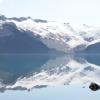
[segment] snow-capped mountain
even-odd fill
[[[1,15],[0,18],[0,37],[5,36],[7,36],[15,33],[10,31],[14,28],[10,29],[8,29],[9,24],[13,26],[16,26],[16,29],[20,32],[24,31],[28,35],[34,38],[35,37],[37,39],[48,48],[51,49],[58,51],[65,52],[73,52],[77,51],[77,52],[81,51],[85,51],[84,50],[89,47],[87,46],[93,45],[97,43],[100,43],[100,28],[98,27],[89,26],[84,24],[80,26],[68,23],[60,23],[52,21],[43,20],[39,19],[33,19],[30,17],[24,18],[26,17],[16,18],[17,17],[9,18],[4,17],[6,16]],[[7,26],[4,24],[8,24],[8,26],[6,27],[3,26]],[[3,27],[5,29],[2,32]]]
[[[27,67],[25,67],[27,64],[23,67],[24,66],[17,68],[20,69],[19,71],[16,69],[16,73],[12,73],[14,68],[16,67],[13,66],[12,68],[10,65],[8,69],[5,65],[4,68],[4,70],[1,66],[0,71],[0,90],[1,92],[7,90],[30,90],[34,88],[40,88],[50,86],[64,85],[75,84],[80,84],[85,85],[91,82],[100,82],[100,65],[97,65],[87,61],[87,60],[80,56],[74,57],[76,56],[66,55],[68,56],[65,55],[61,56],[51,57],[47,60],[45,59],[49,58],[46,56],[38,57],[39,62],[40,61],[42,60],[44,62],[39,65],[38,61],[33,67],[33,61],[34,63],[37,59],[35,56],[34,60],[32,57],[30,60],[28,60],[27,55],[25,59],[23,60],[27,60],[30,62],[27,62],[31,64],[29,65],[28,66],[28,70]],[[19,60],[19,58],[16,59],[18,60],[17,63]],[[30,61],[31,59],[32,61],[31,63],[31,61]],[[24,68],[23,70],[21,69]],[[16,57],[18,57],[17,55]],[[2,68],[3,70],[1,70]],[[34,67],[35,66],[37,67]]]

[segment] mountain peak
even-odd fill
[[[35,22],[40,23],[47,23],[48,21],[47,20],[39,19],[34,19]]]
[[[1,29],[1,33],[4,37],[5,36],[4,33],[9,33],[8,30],[11,31],[8,27],[9,26],[13,31],[13,27],[15,24],[16,28],[17,29],[26,32],[26,31],[30,32],[30,36],[35,37],[45,45],[49,48],[52,49],[59,51],[65,52],[69,53],[67,52],[79,51],[77,52],[82,51],[88,47],[90,45],[100,42],[100,28],[96,27],[89,26],[85,24],[81,25],[72,24],[68,23],[60,23],[53,21],[49,21],[41,19],[34,19],[29,16],[30,17],[22,17],[16,18],[18,17],[7,18],[3,15],[1,15],[0,18],[1,21],[0,24],[2,26],[4,22],[6,26],[5,28],[4,25]],[[14,25],[10,24],[13,23]],[[10,22],[12,23],[7,23]]]
[[[8,18],[8,20],[14,20],[19,22],[24,21],[28,19],[33,19],[29,16],[27,17],[16,17]]]
[[[0,20],[6,20],[6,17],[4,15],[0,14]]]

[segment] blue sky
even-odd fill
[[[30,16],[34,18],[39,18],[43,19],[52,20],[63,22],[69,22],[77,24],[85,24],[96,25],[100,25],[100,21],[99,23],[100,17],[100,0],[0,0],[0,13],[6,15],[7,17],[11,17],[15,16],[19,17],[20,16]]]

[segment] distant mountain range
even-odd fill
[[[3,15],[0,15],[0,53],[44,53],[53,52],[57,51],[67,53],[81,52],[96,53],[100,53],[100,27],[89,26],[84,24],[80,26],[68,23],[61,23],[39,19],[33,19],[30,17],[22,17],[18,18],[14,17],[12,18],[8,18]]]

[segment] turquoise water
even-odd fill
[[[24,55],[10,55],[4,54],[6,55],[0,55],[0,100],[15,100],[19,99],[20,100],[90,100],[88,99],[95,100],[99,100],[100,98],[100,92],[99,90],[94,92],[89,89],[89,84],[92,82],[97,82],[99,85],[100,79],[100,56],[98,55],[50,55],[34,55],[30,54]]]

